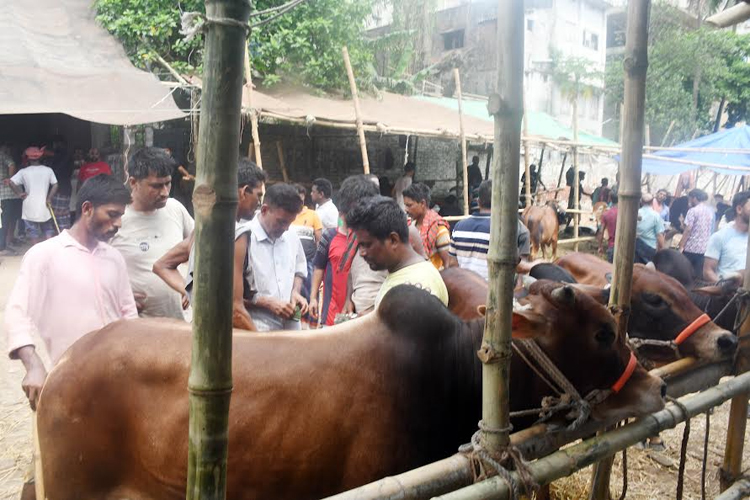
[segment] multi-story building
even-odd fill
[[[591,67],[603,72],[606,59],[607,15],[610,4],[603,0],[526,0],[524,28],[525,32],[526,104],[530,110],[546,112],[568,127],[572,124],[572,108],[570,99],[553,80],[551,73],[552,52],[556,51],[564,56],[590,60]],[[438,80],[443,87],[452,87],[452,67],[460,66],[463,92],[488,95],[493,91],[497,77],[497,53],[496,32],[497,2],[485,0],[438,0],[430,23],[431,33],[424,43],[426,64],[436,64],[439,69]],[[587,92],[578,99],[579,129],[597,135],[601,135],[603,110],[603,82],[595,81],[591,92]],[[373,14],[372,31],[386,31],[391,21],[391,9],[386,5]]]

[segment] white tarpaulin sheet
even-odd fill
[[[176,106],[170,93],[172,89],[159,83],[157,77],[132,66],[119,43],[96,23],[91,0],[0,0],[0,114],[64,113],[87,121],[118,125],[130,125],[168,120],[185,116]]]

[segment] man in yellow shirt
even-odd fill
[[[408,284],[421,288],[435,296],[447,307],[448,301],[448,293],[440,274],[430,261],[426,260],[413,249],[409,241],[409,230],[405,214],[393,199],[377,195],[360,203],[347,214],[347,224],[356,233],[359,244],[359,253],[372,270],[388,270],[388,274],[375,300],[375,308],[390,289],[401,284]]]

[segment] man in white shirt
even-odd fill
[[[332,185],[329,180],[322,178],[318,178],[313,181],[311,193],[311,199],[316,205],[316,212],[321,220],[324,229],[338,228],[338,210],[331,199],[332,193]]]
[[[733,213],[734,221],[710,236],[704,256],[703,271],[703,278],[709,282],[715,282],[728,277],[737,272],[745,269],[748,244],[748,229],[750,225],[750,191],[742,191],[733,196],[731,212],[727,210],[727,215]]]
[[[252,270],[252,298],[250,302],[249,312],[256,326],[259,331],[300,330],[300,315],[307,313],[308,303],[301,294],[301,288],[307,273],[307,264],[302,244],[295,232],[288,230],[303,206],[296,188],[288,184],[275,184],[267,189],[260,212],[249,224],[250,228],[249,263]]]
[[[23,199],[22,216],[29,241],[32,245],[51,237],[56,233],[49,206],[58,189],[56,176],[51,168],[40,164],[40,159],[44,153],[42,149],[35,147],[28,147],[25,152],[29,162],[28,166],[18,171],[10,180],[10,186],[17,195]]]
[[[182,297],[155,274],[152,269],[157,260],[192,233],[195,222],[182,204],[169,196],[175,162],[163,148],[147,147],[134,154],[128,162],[129,183],[133,200],[127,207],[122,219],[122,227],[110,244],[121,252],[126,261],[131,284],[139,306],[139,314],[143,317],[165,317],[184,319]]]

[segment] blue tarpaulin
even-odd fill
[[[749,174],[750,172],[717,168],[707,165],[722,165],[738,167],[750,167],[750,127],[742,126],[725,130],[674,146],[681,149],[693,149],[697,151],[662,151],[651,153],[655,156],[689,161],[701,164],[720,174],[739,175]],[[676,175],[686,171],[698,169],[699,165],[684,164],[650,158],[644,158],[642,164],[642,172],[660,175]],[[705,148],[716,149],[746,150],[748,153],[729,153],[707,152],[700,150]]]

